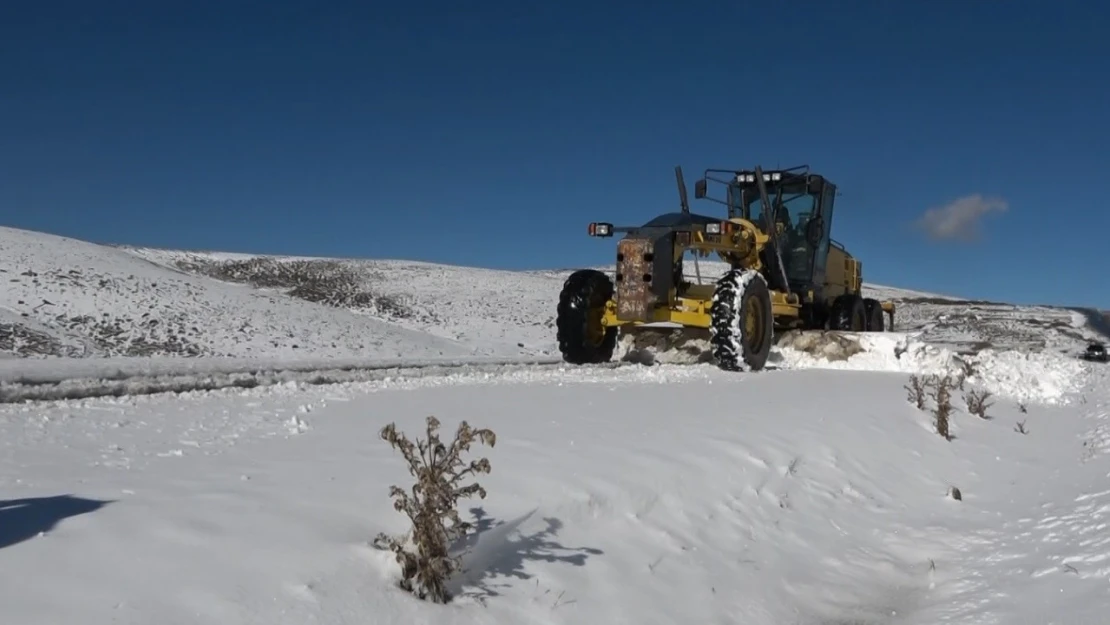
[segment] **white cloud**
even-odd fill
[[[962,197],[942,206],[930,208],[917,220],[916,225],[930,238],[936,240],[955,240],[967,242],[976,240],[980,233],[980,222],[989,212],[1003,213],[1008,210],[1008,204],[1004,199],[993,197],[984,197],[979,193]]]

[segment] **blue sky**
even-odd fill
[[[833,235],[864,261],[865,279],[880,283],[1024,303],[1110,306],[1105,244],[1110,228],[1105,179],[1110,160],[1110,89],[1103,77],[1110,48],[1104,29],[1110,7],[1091,2],[683,2],[525,3],[214,1],[44,1],[5,4],[0,15],[0,223],[104,242],[254,252],[418,259],[505,268],[571,267],[611,261],[615,242],[584,235],[591,219],[634,224],[678,206],[671,168],[683,164],[689,183],[703,168],[808,164],[840,184]],[[717,205],[695,202],[694,209],[712,213]]]

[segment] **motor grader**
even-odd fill
[[[565,361],[576,365],[612,361],[619,339],[629,347],[674,344],[700,339],[706,346],[697,360],[715,362],[722,370],[762,370],[778,335],[789,330],[884,331],[884,313],[893,327],[894,304],[862,296],[862,263],[830,237],[837,185],[804,166],[772,171],[707,169],[694,186],[695,197],[725,205],[725,217],[691,213],[681,167],[675,168],[681,210],[660,215],[640,226],[622,227],[604,222],[589,223],[588,234],[596,238],[625,234],[618,242],[614,275],[595,269],[576,270],[566,279],[559,297],[556,323],[559,348]],[[714,282],[702,282],[698,261],[715,253],[727,268]],[[691,282],[683,267],[689,255],[694,261],[696,278]],[[710,182],[724,186],[724,198],[709,197]]]

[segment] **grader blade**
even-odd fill
[[[620,361],[646,365],[661,364],[692,364],[713,363],[713,358],[709,341],[709,329],[689,327],[659,326],[623,326],[619,335],[618,350]]]

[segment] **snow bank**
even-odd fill
[[[827,369],[905,373],[923,375],[966,375],[968,382],[985,388],[997,396],[1015,400],[1065,404],[1085,384],[1087,369],[1078,359],[1046,352],[1039,353],[986,349],[976,354],[960,354],[952,350],[920,341],[916,333],[892,333],[839,333],[858,342],[862,350],[842,360],[829,360],[789,347],[776,347],[771,359],[772,364],[791,369]]]
[[[0,360],[0,404],[34,400],[50,400],[212,390],[235,387],[248,388],[292,382],[301,382],[314,385],[376,380],[395,375],[410,376],[445,375],[464,367],[482,371],[497,371],[507,368],[559,364],[561,360],[533,358],[410,359],[404,360],[346,359],[306,359],[289,361],[222,358],[177,359],[173,358],[120,358],[99,359]]]
[[[997,395],[1006,396],[1021,401],[1042,401],[1068,403],[1072,396],[1083,388],[1088,378],[1089,369],[1083,362],[1066,356],[1047,353],[1025,353],[1014,351],[985,350],[967,359],[974,372],[967,379],[973,383],[982,385]]]

